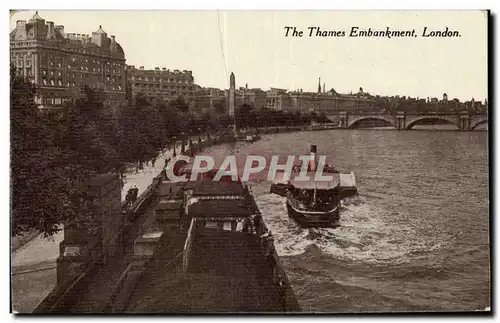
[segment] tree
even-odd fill
[[[11,181],[12,206],[11,217],[12,229],[11,234],[14,236],[20,233],[34,229],[47,235],[57,232],[59,224],[63,223],[68,219],[74,217],[86,192],[83,184],[88,174],[84,169],[70,163],[76,156],[56,145],[57,137],[54,130],[50,128],[51,123],[41,114],[35,102],[35,88],[20,76],[16,75],[15,69],[11,68],[11,77],[10,81],[11,91]]]

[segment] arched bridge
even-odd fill
[[[403,130],[412,129],[414,125],[427,121],[444,121],[448,123],[453,124],[457,127],[457,130],[466,131],[473,130],[480,125],[488,123],[488,114],[471,114],[467,112],[455,113],[430,113],[426,114],[408,113],[400,112],[396,114],[358,114],[343,112],[336,114],[328,114],[327,117],[333,122],[341,124],[342,128],[355,128],[361,121],[378,120],[390,125],[399,130]]]

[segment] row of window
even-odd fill
[[[68,102],[72,100],[69,98],[58,98],[44,97],[42,98],[38,97],[34,100],[37,104],[46,105],[60,105],[66,102]]]
[[[17,66],[21,67],[25,66],[27,67],[32,66],[32,62],[33,60],[31,56],[22,57],[18,56],[17,58],[13,58],[12,60]],[[57,62],[42,60],[41,63],[41,67],[43,68],[56,67],[61,68],[63,63]],[[107,73],[121,75],[121,69],[114,66],[110,67],[106,66],[105,71]],[[70,69],[84,71],[89,71],[89,66],[75,66],[68,63],[67,68]],[[90,71],[97,72],[101,72],[101,67],[92,67]]]
[[[176,86],[169,85],[171,86],[166,85],[160,86],[161,85],[146,84],[136,83],[131,85],[135,88],[146,89],[166,89],[184,91],[193,91],[195,90],[194,87]]]
[[[42,78],[42,84],[48,86],[57,86],[61,87],[63,86],[63,82],[61,79],[57,80],[52,79],[48,80],[44,78],[43,80]],[[119,91],[123,90],[121,85],[111,84],[106,84],[106,88],[113,91],[117,90]],[[67,81],[64,83],[66,88],[67,86],[68,88],[73,87],[73,88],[78,86],[78,83]],[[92,83],[91,86],[92,87],[96,86],[96,83]]]
[[[133,75],[129,78],[132,80],[139,80],[155,82],[163,83],[161,82],[174,83],[180,83],[191,84],[192,82],[193,81],[189,79],[179,78],[172,78],[168,79],[164,78],[158,78],[152,77],[150,78],[146,76],[135,76]]]
[[[31,42],[11,42],[10,45],[12,47],[27,47],[31,46]]]
[[[225,222],[219,221],[205,221],[205,223],[204,227],[208,229],[215,229],[223,231],[231,231],[242,232],[244,228],[244,225],[242,221],[223,221]]]
[[[43,70],[42,73],[42,77],[49,76],[55,77],[62,78],[62,72],[58,71],[51,71]],[[119,76],[112,76],[108,75],[104,78],[108,81],[115,83],[121,83],[121,77]],[[80,80],[84,78],[84,74],[82,73],[66,73],[66,77],[76,79],[79,75]],[[87,74],[86,73],[85,78],[91,78],[89,79],[97,80],[102,78],[102,74]]]

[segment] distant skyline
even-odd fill
[[[90,34],[101,26],[109,35],[114,35],[125,51],[126,64],[151,70],[155,67],[193,71],[196,85],[228,89],[230,72],[235,72],[237,87],[249,86],[267,89],[271,87],[317,92],[319,76],[326,85],[326,91],[332,88],[341,93],[357,92],[361,86],[365,92],[382,96],[441,97],[446,92],[449,99],[484,101],[487,97],[488,84],[487,47],[487,17],[485,12],[475,11],[220,11],[38,11],[41,17],[58,25],[63,25],[66,33]],[[297,38],[285,37],[285,26],[294,26],[307,32],[307,26],[319,27],[323,30],[344,30],[348,33],[351,27],[357,26],[361,29],[415,29],[419,36],[424,28],[442,30],[446,27],[460,32],[461,38],[411,38],[389,39],[337,37],[324,38],[308,37]],[[17,13],[11,16],[10,30],[14,30],[17,20],[30,20],[35,11]]]

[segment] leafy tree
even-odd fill
[[[11,210],[12,236],[34,229],[49,236],[58,231],[58,226],[76,215],[85,192],[84,182],[89,173],[78,165],[72,164],[77,156],[55,144],[57,137],[44,116],[40,112],[35,102],[35,88],[20,76],[16,75],[15,70],[11,68],[10,84],[11,88],[11,192],[12,209]]]

